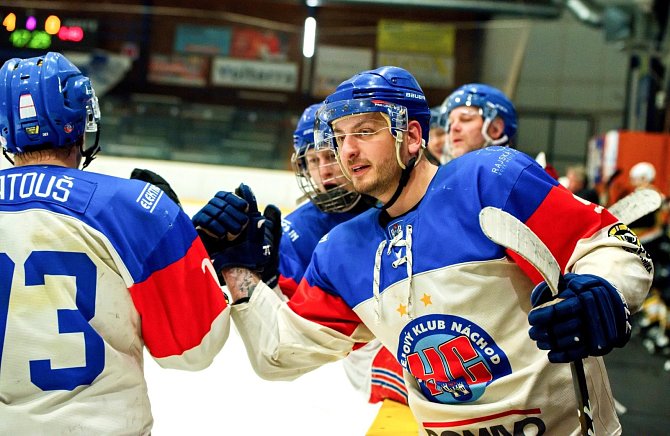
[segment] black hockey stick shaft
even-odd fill
[[[542,275],[549,287],[554,298],[559,293],[559,284],[562,280],[561,268],[546,245],[523,223],[512,215],[497,208],[487,207],[480,212],[479,216],[481,229],[490,240],[515,252],[525,259]],[[582,434],[591,436],[595,434],[587,384],[582,359],[570,363],[574,388],[578,406],[578,414]]]

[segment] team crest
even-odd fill
[[[63,128],[64,132],[68,134],[72,132],[73,130],[73,125],[70,123],[66,123]]]
[[[434,314],[415,319],[409,322],[401,332],[397,357],[402,366],[414,376],[424,395],[431,401],[448,404],[457,404],[474,401],[481,397],[489,384],[511,373],[511,366],[506,355],[496,344],[489,334],[480,327],[466,319],[451,315]]]
[[[402,227],[403,221],[401,220],[388,224],[387,231],[388,234],[391,239],[395,237],[403,232],[403,225]]]

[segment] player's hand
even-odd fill
[[[218,272],[225,268],[242,267],[261,274],[261,279],[272,288],[276,285],[278,278],[278,249],[281,236],[281,229],[280,225],[281,217],[279,209],[272,205],[265,208],[264,215],[257,213],[250,216],[248,225],[238,239],[240,242],[230,246],[212,256],[214,267]]]
[[[166,180],[159,175],[149,170],[145,169],[135,168],[131,173],[130,179],[136,179],[144,181],[153,184],[159,188],[173,201],[180,207],[182,206],[177,195]]]
[[[564,277],[564,282],[557,298],[553,299],[548,285],[543,282],[534,289],[531,296],[531,302],[534,308],[529,314],[528,319],[531,326],[529,333],[530,337],[537,342],[538,349],[549,350],[548,356],[550,361],[556,363],[565,363],[591,356],[601,356],[607,354],[615,347],[623,347],[631,337],[630,312],[623,296],[606,280],[596,275],[567,273]]]
[[[250,221],[250,217],[260,217],[254,194],[246,184],[241,184],[234,192],[220,191],[199,211],[193,217],[192,221],[211,257],[240,241],[236,241]]]

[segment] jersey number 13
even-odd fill
[[[31,382],[43,390],[74,390],[77,386],[91,384],[104,368],[104,341],[89,323],[95,313],[96,287],[97,278],[95,265],[85,253],[46,251],[34,251],[28,257],[23,266],[25,273],[25,286],[44,286],[46,275],[75,277],[76,288],[75,293],[76,309],[57,309],[57,315],[59,334],[70,333],[83,333],[85,350],[86,366],[52,369],[51,359],[29,360]],[[12,282],[16,265],[8,255],[0,252],[0,366],[4,348]]]

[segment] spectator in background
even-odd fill
[[[600,204],[606,207],[610,207],[618,201],[630,194],[633,190],[630,184],[628,175],[618,167],[602,186],[600,198],[601,198]]]
[[[596,204],[600,204],[599,195],[595,189],[588,187],[588,181],[585,167],[582,165],[573,165],[566,168],[567,187],[572,193],[592,203]]]
[[[639,237],[641,242],[650,254],[655,266],[655,272],[650,293],[643,305],[639,319],[639,325],[642,329],[643,344],[649,352],[670,352],[669,322],[670,312],[667,305],[670,300],[670,240],[666,232],[668,224],[668,201],[664,197],[662,205],[659,209],[633,222],[629,226]],[[656,173],[654,165],[648,162],[639,162],[632,167],[629,172],[629,180],[631,185],[635,190],[642,189],[653,189],[660,192],[654,184]]]
[[[655,212],[649,214],[637,220],[629,225],[630,228],[635,230],[642,243],[648,248],[647,244],[657,239],[662,236],[667,225],[667,205],[664,205]],[[661,192],[654,184],[656,175],[656,170],[653,164],[646,162],[639,162],[633,166],[629,172],[629,181],[634,190],[645,189],[652,189]]]

